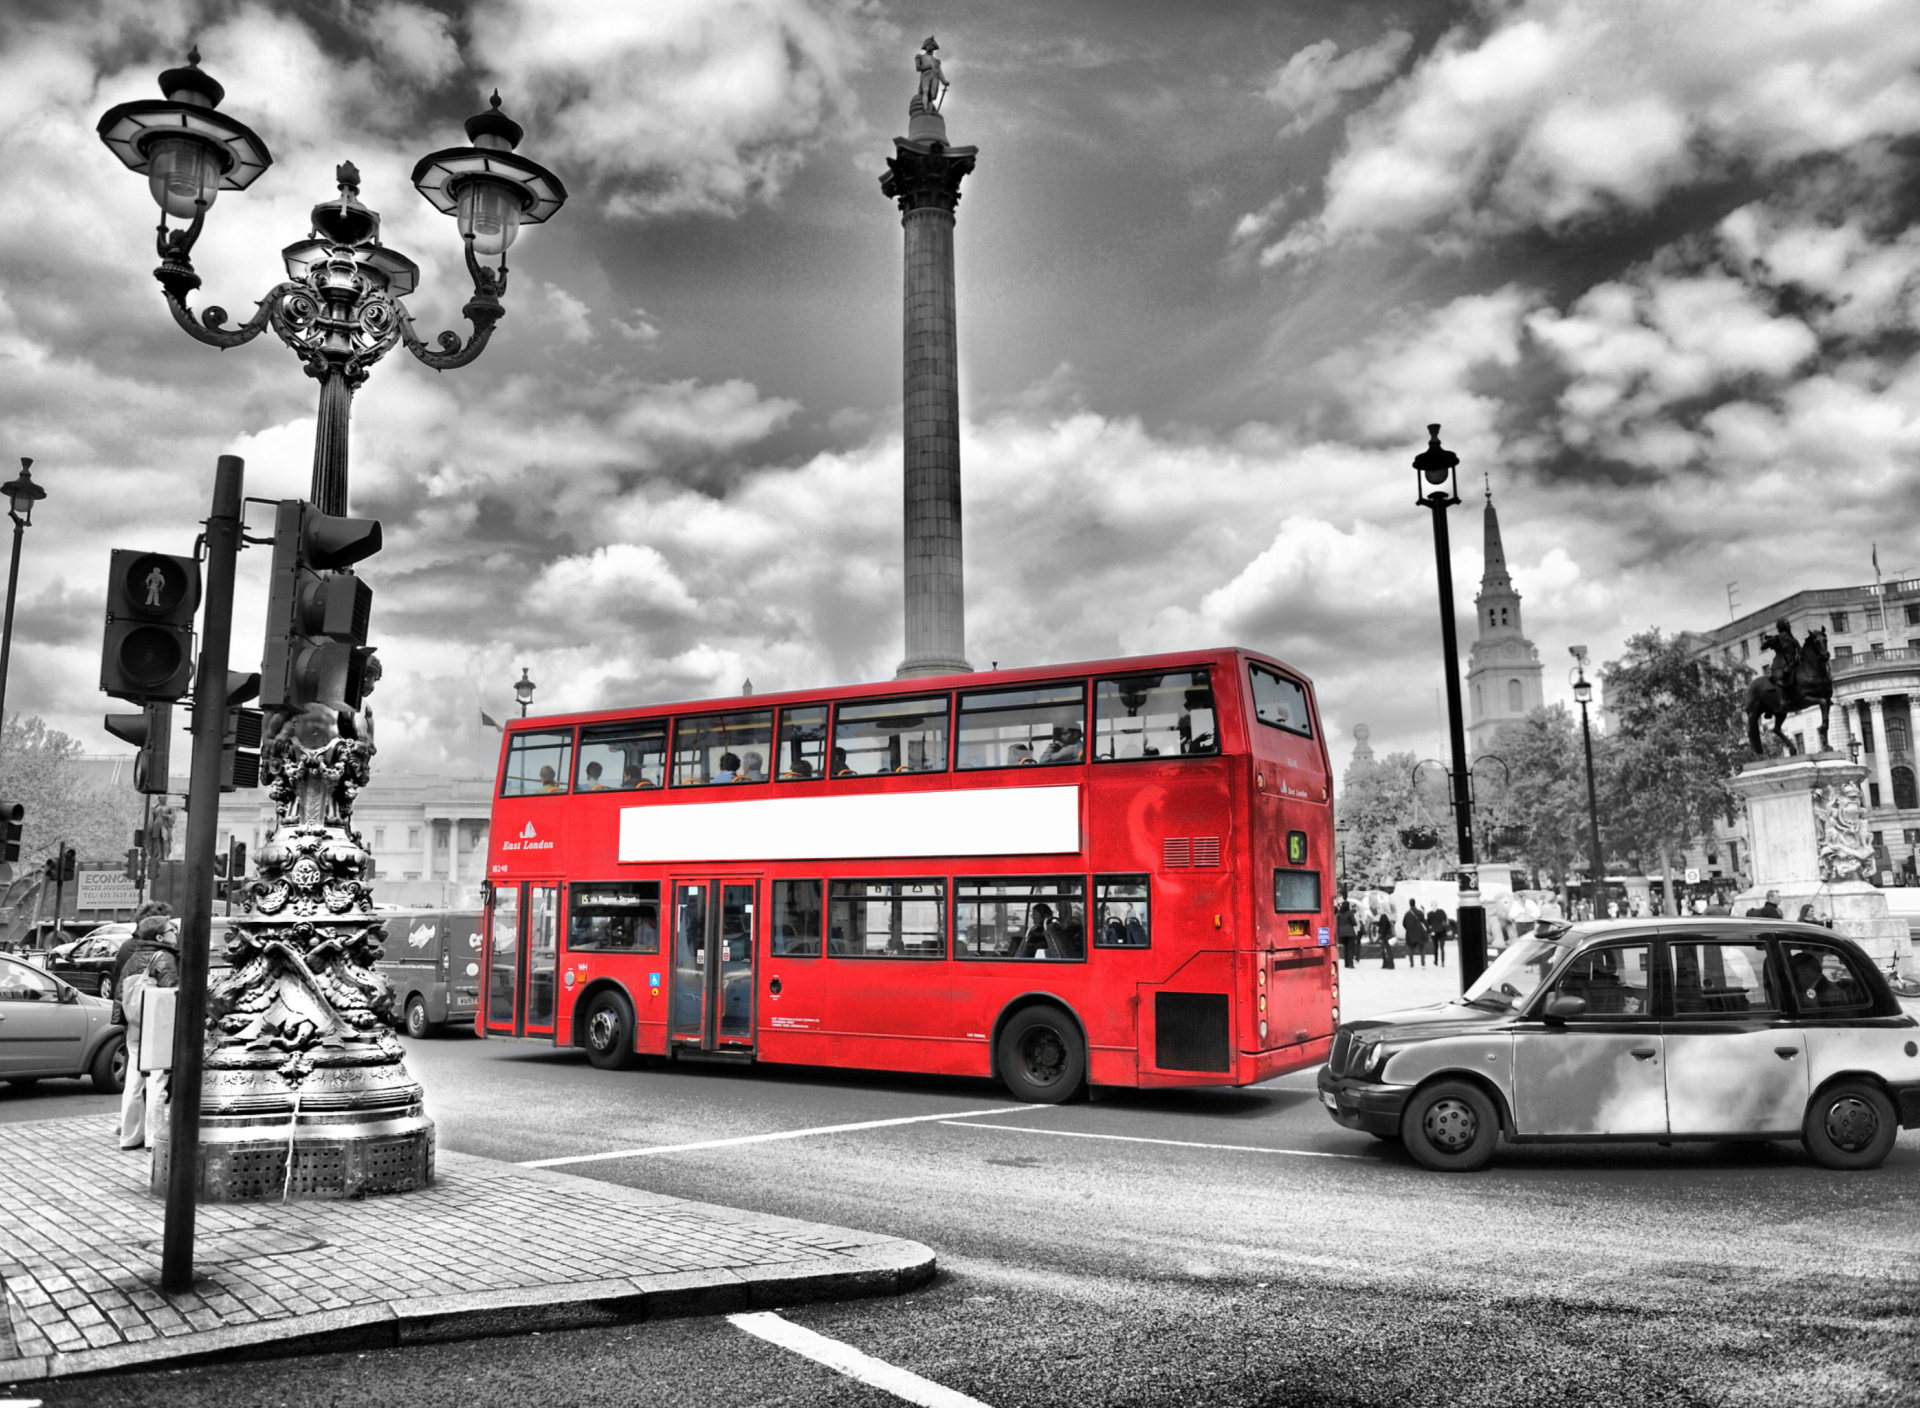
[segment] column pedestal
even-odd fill
[[[1884,894],[1860,877],[1873,862],[1865,799],[1866,769],[1836,751],[1750,763],[1728,784],[1746,811],[1753,884],[1733,900],[1736,916],[1763,905],[1769,892],[1776,892],[1783,917],[1792,920],[1810,902],[1821,919],[1832,918],[1834,931],[1855,940],[1885,971],[1913,976],[1913,947],[1905,921],[1890,915]]]

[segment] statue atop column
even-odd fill
[[[945,79],[941,63],[937,53],[939,47],[935,38],[929,35],[913,59],[918,77],[918,90],[909,105],[909,116],[939,113],[946,92],[951,85]]]

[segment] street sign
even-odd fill
[[[1685,870],[1684,877],[1686,884],[1698,884],[1700,880],[1700,872],[1698,868],[1690,867]]]
[[[140,902],[137,886],[120,870],[94,870],[77,872],[78,893],[77,906],[79,910],[135,908]]]

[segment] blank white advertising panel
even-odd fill
[[[928,793],[772,798],[622,809],[618,859],[626,863],[1074,853],[1080,849],[1078,785]]]

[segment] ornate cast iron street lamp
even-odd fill
[[[32,481],[30,473],[31,458],[22,457],[19,477],[0,487],[9,502],[8,515],[14,524],[11,560],[5,604],[4,625],[0,629],[0,726],[4,721],[4,705],[10,659],[10,648],[18,573],[24,529],[30,525],[33,505],[46,496],[46,490]]]
[[[414,185],[435,208],[456,217],[475,291],[462,310],[474,330],[464,341],[452,331],[439,334],[437,352],[424,345],[402,300],[418,286],[419,269],[410,258],[379,243],[380,216],[359,201],[360,173],[350,160],[337,167],[338,196],[313,207],[310,235],[282,251],[288,278],[265,294],[247,321],[229,329],[226,310],[210,306],[196,318],[186,300],[202,284],[190,255],[219,191],[246,189],[272,164],[266,145],[247,125],[217,110],[225,88],[200,68],[197,49],[185,67],[166,70],[159,79],[163,98],[120,103],[100,118],[97,130],[104,143],[130,168],[147,176],[161,215],[156,245],[162,262],[154,272],[177,324],[197,341],[222,349],[244,345],[270,326],[321,384],[310,498],[323,513],[345,514],[348,488],[348,429],[352,395],[396,341],[436,371],[462,366],[480,356],[501,316],[507,273],[504,255],[522,226],[546,221],[562,207],[567,195],[559,177],[515,151],[524,130],[502,112],[497,91],[488,110],[466,122],[471,147],[444,149],[422,158],[411,173]],[[169,217],[187,224],[169,229]]]
[[[1441,447],[1438,424],[1431,424],[1429,446],[1412,462],[1416,472],[1416,503],[1432,511],[1450,741],[1452,801],[1461,871],[1462,902],[1459,908],[1459,957],[1463,989],[1477,979],[1486,962],[1485,914],[1478,901],[1470,791],[1461,698],[1449,541],[1446,510],[1461,501],[1457,491],[1457,456]],[[1469,902],[1469,886],[1475,891]]]
[[[527,667],[523,667],[521,679],[514,686],[515,695],[520,707],[521,717],[526,717],[537,686],[531,679]]]
[[[1585,675],[1587,648],[1583,645],[1570,646],[1570,653],[1576,661],[1571,677],[1574,697],[1581,709],[1590,828],[1590,871],[1593,887],[1594,917],[1599,917],[1605,871],[1603,865],[1597,814],[1597,800],[1589,715],[1589,706],[1593,693],[1592,685]]]

